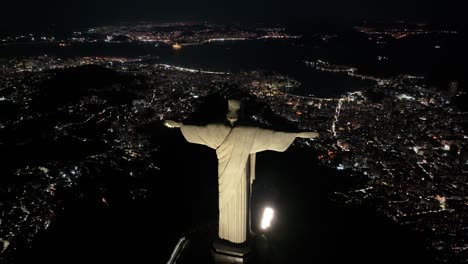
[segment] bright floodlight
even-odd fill
[[[266,229],[270,227],[271,221],[273,219],[274,215],[274,211],[272,208],[268,207],[267,206],[264,210],[261,222],[261,229],[265,230]]]

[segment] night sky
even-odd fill
[[[306,23],[348,24],[364,20],[405,20],[415,22],[459,23],[464,22],[465,10],[463,0],[433,1],[429,0],[360,0],[329,0],[325,1],[301,0],[278,1],[272,0],[251,1],[247,0],[225,1],[204,0],[200,1],[188,0],[168,1],[152,0],[98,0],[64,1],[51,0],[33,1],[3,1],[1,10],[0,21],[1,29],[42,27],[52,24],[67,26],[92,25],[126,20],[131,21],[147,20],[156,21],[191,21],[228,22]]]

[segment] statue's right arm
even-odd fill
[[[179,128],[183,125],[182,123],[171,120],[166,120],[165,122],[164,120],[164,124],[166,127],[173,128]]]
[[[297,133],[297,137],[302,138],[310,139],[317,138],[320,136],[319,133],[315,132],[299,132],[301,133]]]
[[[231,129],[223,125],[213,124],[205,125],[201,126],[195,125],[186,125],[182,123],[170,120],[164,121],[164,125],[170,128],[180,128],[182,134],[188,142],[198,144],[205,145],[211,148],[216,149],[224,140],[229,133]]]

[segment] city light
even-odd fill
[[[172,45],[172,46],[174,50],[178,50],[182,48],[182,45],[176,43]]]

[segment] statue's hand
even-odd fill
[[[300,132],[302,133],[298,133],[297,137],[310,139],[314,138],[318,138],[320,136],[319,133],[315,132]]]
[[[171,128],[180,128],[182,125],[183,124],[172,120],[166,120],[164,123],[165,126]]]

